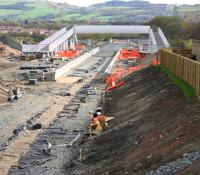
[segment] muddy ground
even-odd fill
[[[114,54],[119,48],[127,45],[121,45],[117,44],[115,45],[109,44],[102,47],[100,51],[97,55],[91,57],[90,60],[74,70],[69,74],[65,75],[66,77],[83,77],[84,81],[79,88],[84,85],[92,86],[95,84],[97,90],[97,94],[90,95],[88,96],[86,91],[87,87],[83,87],[80,92],[72,93],[71,97],[62,97],[58,95],[58,93],[64,91],[70,87],[74,90],[74,86],[60,82],[39,83],[39,85],[34,87],[26,85],[22,83],[21,87],[25,93],[22,99],[16,103],[3,105],[0,109],[2,115],[0,119],[0,126],[2,129],[2,136],[0,140],[4,145],[6,140],[6,148],[1,151],[0,158],[0,162],[3,162],[5,165],[0,166],[0,172],[6,172],[10,166],[14,166],[10,170],[10,174],[19,174],[37,172],[39,171],[39,174],[60,174],[64,171],[65,173],[65,163],[69,161],[73,156],[78,154],[72,152],[79,148],[79,140],[78,147],[75,143],[75,148],[70,148],[60,147],[59,144],[67,144],[79,133],[81,133],[81,140],[84,138],[90,118],[89,117],[89,113],[91,110],[95,110],[102,92],[104,90],[105,80],[101,76],[111,61]],[[42,154],[43,147],[45,147],[44,138],[52,143],[56,145],[52,156],[47,156]],[[37,120],[33,123],[40,122],[43,127],[41,130],[31,131],[26,125],[32,117]],[[89,74],[83,72],[92,68],[94,72],[100,72],[100,77],[97,76],[90,84],[91,78]],[[20,129],[20,132],[16,138],[10,140],[10,136],[12,136],[15,128]],[[5,69],[2,74],[5,75],[5,71],[9,71]],[[10,162],[6,166],[6,160]],[[16,163],[20,158],[19,165]],[[47,121],[44,126],[43,125],[44,121]],[[20,149],[16,145],[21,145]],[[11,69],[16,70],[16,67]],[[82,101],[88,100],[83,103]]]
[[[120,47],[128,47],[128,45],[109,44],[102,47],[100,52],[91,58],[87,63],[72,71],[68,76],[72,77],[81,76],[85,77],[85,81],[71,97],[60,97],[56,94],[64,90],[69,85],[60,83],[47,83],[42,84],[38,87],[24,89],[26,93],[24,99],[18,103],[0,107],[1,116],[0,121],[2,130],[0,142],[4,142],[16,127],[25,122],[25,123],[33,116],[44,109],[44,117],[42,114],[38,119],[42,123],[48,121],[41,131],[31,131],[33,134],[32,140],[28,144],[26,140],[23,142],[31,147],[23,153],[14,158],[16,150],[23,151],[16,147],[19,140],[23,138],[23,134],[18,137],[14,146],[5,150],[5,154],[2,153],[0,160],[6,162],[8,156],[10,161],[13,155],[13,163],[8,174],[17,175],[27,174],[46,175],[52,174],[91,175],[116,175],[120,174],[141,175],[169,175],[173,174],[184,175],[188,175],[200,174],[199,165],[200,153],[194,151],[199,150],[200,127],[200,106],[197,100],[186,99],[180,89],[171,83],[164,73],[155,67],[150,67],[128,76],[125,80],[125,85],[112,91],[104,97],[102,93],[105,87],[105,81],[106,75],[104,71],[110,62],[112,57]],[[95,109],[98,105],[102,106],[106,115],[114,118],[109,124],[109,129],[105,132],[92,138],[87,138],[87,126],[90,120],[89,116],[89,112]],[[92,68],[99,73],[93,80],[85,75],[83,71]],[[50,154],[43,151],[46,147],[46,141],[54,145]],[[156,55],[149,55],[143,62],[143,64],[149,64]],[[71,147],[66,146],[80,133],[78,141]],[[94,94],[87,94],[88,87],[96,89]],[[192,156],[192,161],[184,157],[191,157],[190,153]],[[14,163],[14,159],[19,160],[18,164]],[[103,66],[98,70],[99,64]],[[175,170],[169,166],[175,166]],[[6,151],[10,151],[7,156]],[[180,162],[185,164],[180,166]],[[50,110],[46,109],[51,106]]]
[[[98,73],[93,80],[90,76],[85,79],[83,86],[76,94],[72,95],[71,100],[64,103],[63,109],[58,112],[54,118],[55,118],[48,127],[44,129],[42,133],[38,136],[31,146],[29,151],[22,156],[17,167],[13,166],[10,170],[9,174],[20,174],[34,172],[38,172],[38,174],[65,174],[65,167],[71,165],[71,160],[77,153],[79,146],[82,142],[86,136],[85,135],[87,132],[87,126],[90,121],[90,116],[89,112],[96,109],[96,108],[100,102],[102,92],[105,88],[105,77],[104,71],[107,66],[112,59],[107,59],[100,57],[100,52],[98,57],[93,56],[91,59],[87,61],[87,65],[85,64],[78,69],[73,70],[69,75],[71,76],[82,75],[87,76],[82,70],[88,70],[88,67],[93,67],[99,62],[101,66],[96,67],[94,71]],[[54,145],[52,152],[53,153],[47,154],[43,152],[43,148],[45,148],[46,144],[43,140],[49,140],[47,141]],[[74,144],[72,148],[67,146],[67,145],[76,135],[80,134],[80,139]],[[88,88],[91,89],[95,89],[93,92],[87,93]]]
[[[82,146],[82,160],[74,160],[74,164],[69,170],[67,174],[76,175],[116,175],[122,175],[126,174],[135,175],[142,175],[149,172],[155,174],[152,170],[156,170],[161,166],[163,166],[182,157],[185,153],[190,153],[199,149],[200,139],[200,132],[199,128],[200,124],[200,106],[198,102],[193,100],[186,100],[180,89],[171,83],[164,73],[161,72],[159,68],[150,67],[129,76],[125,79],[126,84],[124,86],[112,91],[107,97],[105,101],[104,109],[107,116],[116,118],[109,123],[109,130],[97,136],[90,140]],[[165,173],[161,171],[156,173],[160,175],[167,174],[200,174],[199,164],[194,162],[190,162],[191,168],[187,169],[183,168],[173,172],[169,170]]]

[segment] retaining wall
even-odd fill
[[[56,80],[63,76],[63,75],[67,73],[84,62],[88,60],[86,59],[88,59],[93,55],[97,54],[98,53],[100,48],[98,48],[100,47],[96,48],[90,51],[79,57],[68,63],[64,66],[54,72],[53,80]]]
[[[121,48],[114,57],[113,59],[105,71],[105,73],[106,73],[110,74],[114,65],[116,60],[120,54],[121,50]]]

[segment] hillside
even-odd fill
[[[79,175],[83,174],[96,175],[102,174],[109,175],[120,175],[124,174],[131,175],[170,175],[174,174],[185,175],[195,175],[199,174],[199,150],[199,126],[200,122],[199,113],[199,103],[187,101],[178,87],[171,83],[166,75],[157,68],[153,67],[149,67],[139,72],[129,75],[125,80],[126,84],[108,94],[105,99],[106,102],[104,106],[106,116],[111,116],[115,118],[108,124],[108,130],[85,143],[82,147],[82,161],[79,160],[75,161],[71,169],[67,174],[74,175]],[[189,168],[184,172],[185,166]]]
[[[11,1],[2,0],[0,3],[0,15],[1,19],[20,19],[25,20],[23,19],[35,20],[33,19],[40,20],[58,20],[79,21],[96,22],[94,21],[107,22],[113,22],[122,21],[127,23],[130,22],[134,22],[138,23],[150,21],[155,16],[165,16],[173,15],[173,6],[165,4],[152,4],[147,1],[141,1],[137,0],[133,1],[118,1],[116,0],[103,3],[95,4],[89,7],[79,7],[70,5],[66,3],[57,3],[48,1],[32,0],[9,0]],[[186,5],[178,7],[179,14],[184,16],[185,12],[186,14],[195,12],[197,14],[200,10],[200,6],[191,6]]]

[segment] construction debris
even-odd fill
[[[29,79],[29,85],[37,85],[38,83],[37,79]]]
[[[38,123],[36,124],[34,124],[31,129],[33,130],[42,129],[42,124]]]
[[[1,81],[0,82],[0,95],[3,94],[5,96],[7,96],[7,101],[11,102],[16,101],[22,98],[22,93],[19,87],[10,86],[9,84],[9,86],[5,84]]]
[[[81,135],[80,133],[76,135],[76,137],[67,145],[70,147],[78,140]]]
[[[18,87],[12,87],[10,91],[9,92],[10,96],[8,97],[8,101],[11,102],[16,101],[22,98],[22,93]]]
[[[70,94],[69,89],[65,89],[60,92],[55,95],[66,96],[71,96],[71,92]]]

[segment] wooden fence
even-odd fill
[[[177,54],[171,52],[171,50],[163,49],[162,51],[161,49],[160,58],[161,64],[163,64],[165,66],[178,77],[182,79],[191,85],[196,91],[199,96],[200,94],[200,62],[194,61],[192,60]]]

